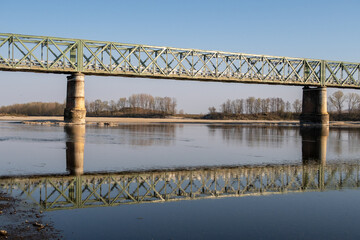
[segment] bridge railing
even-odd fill
[[[296,192],[321,191],[360,187],[360,164],[313,165],[281,166],[241,167],[197,170],[187,171],[168,171],[133,173],[92,174],[79,176],[48,176],[24,178],[14,178],[0,179],[0,187],[4,190],[10,192],[14,191],[21,195],[25,195],[46,210],[66,209],[143,203],[226,197],[235,197]]]
[[[27,71],[62,73],[81,72],[85,74],[104,75],[115,75],[133,77],[163,78],[208,81],[239,82],[293,85],[303,85],[360,88],[360,64],[335,61],[329,61],[313,59],[283,57],[225,52],[188,49],[108,42],[36,36],[30,36],[14,34],[0,34],[0,70]]]

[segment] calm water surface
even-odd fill
[[[247,127],[236,125],[175,124],[126,124],[115,127],[102,128],[87,126],[65,127],[28,125],[0,122],[0,189],[33,202],[62,231],[66,239],[217,239],[221,238],[286,239],[314,238],[319,239],[355,239],[360,237],[360,230],[357,225],[360,215],[359,199],[360,195],[360,164],[359,159],[360,129],[317,129],[304,130],[288,127]]]

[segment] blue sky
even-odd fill
[[[358,16],[360,1],[324,1],[320,0],[288,1],[229,1],[225,0],[219,1],[112,1],[108,0],[96,1],[51,1],[35,0],[31,1],[18,0],[1,2],[0,32],[88,39],[187,48],[191,48],[296,57],[300,57],[360,62],[360,34],[357,30],[359,21]],[[250,96],[261,97],[281,97],[291,102],[302,95],[301,87],[213,83],[112,77],[86,76],[85,96],[89,100],[101,99],[108,100],[129,96],[133,93],[147,93],[157,96],[167,96],[176,97],[178,101],[178,108],[190,113],[201,112],[206,113],[209,106],[217,107],[227,99],[246,98]],[[66,75],[0,72],[0,105],[33,101],[64,101],[66,94]],[[332,93],[334,89],[329,89],[328,94]]]

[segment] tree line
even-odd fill
[[[103,101],[99,99],[92,101],[86,101],[85,105],[88,116],[146,116],[159,116],[172,115],[176,114],[177,99],[168,97],[153,97],[151,94],[134,94],[128,97],[122,97],[117,100]],[[296,119],[302,111],[302,101],[298,99],[292,102],[285,101],[281,98],[261,98],[250,97],[243,99],[227,100],[219,106],[219,111],[214,107],[209,107],[209,115],[220,114],[233,118],[239,115],[270,115],[279,119],[283,118],[288,119]],[[339,90],[328,97],[328,110],[331,120],[360,120],[360,95],[356,93],[348,93],[346,94]],[[16,104],[0,107],[0,114],[39,116],[62,116],[64,112],[65,104],[54,102],[47,103],[41,102],[30,102],[32,103]]]
[[[259,115],[266,115],[269,117],[260,117],[260,119],[298,119],[298,118],[302,111],[302,100],[297,99],[291,103],[289,101],[285,101],[281,98],[261,98],[250,97],[243,99],[227,100],[219,106],[219,110],[212,106],[208,108],[209,113],[205,118],[226,118],[230,119],[232,118],[236,119],[243,118],[248,119],[259,118]],[[348,93],[346,94],[339,90],[328,97],[328,111],[330,114],[330,120],[360,120],[360,95],[356,93]]]
[[[220,105],[220,113],[225,114],[259,114],[274,113],[278,113],[291,112],[300,113],[302,108],[302,104],[300,100],[296,99],[292,104],[288,101],[285,102],[282,98],[261,98],[249,97],[246,99],[239,99],[231,100],[229,99]],[[209,113],[216,113],[216,107],[209,107]]]
[[[345,110],[349,114],[355,113],[359,113],[360,111],[360,95],[356,93],[351,93],[345,94],[341,91],[340,90],[335,92],[330,96],[328,98],[328,111],[330,112],[334,112],[334,111],[338,114],[342,114]]]
[[[175,98],[165,97],[154,97],[148,94],[134,94],[127,98],[125,97],[120,98],[116,101],[113,100],[109,101],[103,101],[99,99],[92,101],[86,101],[85,104],[88,116],[142,116],[151,115],[160,117],[168,115],[172,115],[176,114],[177,101]],[[0,107],[0,114],[20,115],[37,116],[62,116],[64,113],[65,104],[54,102],[47,103],[45,102],[29,102],[31,103],[16,104]]]
[[[55,102],[46,103],[40,102],[29,102],[31,103],[17,104],[10,105],[8,106],[4,106],[0,107],[0,113],[2,114],[19,115],[40,116],[60,116],[64,114],[64,112],[65,104],[63,104]]]
[[[143,93],[141,94],[134,94],[127,98],[125,97],[119,98],[116,102],[115,100],[105,101],[98,99],[92,102],[86,101],[85,105],[87,112],[91,115],[105,115],[109,114],[111,115],[134,114],[158,114],[171,115],[176,114],[177,101],[175,98],[165,97],[153,97],[152,95]]]

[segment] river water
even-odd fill
[[[27,125],[10,122],[0,122],[0,190],[32,202],[62,232],[65,239],[230,239],[238,238],[250,239],[354,239],[360,237],[360,229],[357,224],[360,214],[359,198],[360,172],[360,129],[301,129],[293,127],[253,127],[237,125],[195,124],[125,124],[114,127],[76,126],[72,127]]]

